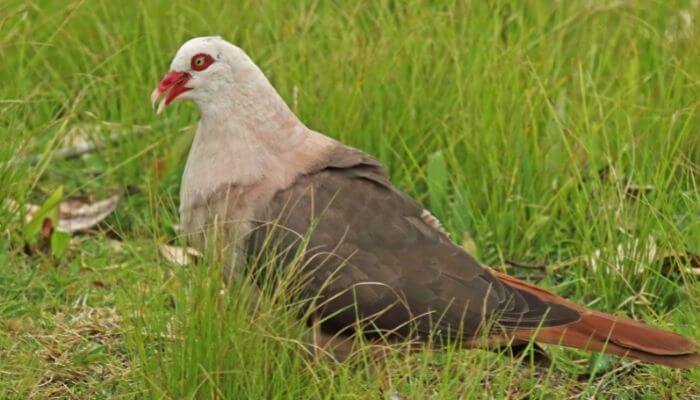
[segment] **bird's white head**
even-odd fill
[[[222,100],[243,99],[255,88],[259,89],[261,84],[269,86],[266,78],[245,52],[236,46],[217,36],[193,38],[181,46],[171,63],[170,70],[163,78],[151,94],[151,101],[154,107],[158,105],[158,113],[175,100],[188,99],[194,101],[202,111],[216,104],[223,104]]]

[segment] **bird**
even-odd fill
[[[484,266],[451,240],[438,220],[418,202],[392,184],[381,162],[366,153],[311,129],[298,118],[254,61],[240,48],[218,36],[191,38],[178,49],[167,72],[151,94],[151,101],[158,114],[175,101],[190,100],[199,108],[200,117],[181,180],[179,213],[181,229],[200,251],[216,242],[224,249],[226,275],[235,277],[274,240],[279,253],[279,269],[295,257],[302,258],[305,272],[300,294],[314,299],[313,324],[324,338],[349,338],[359,334],[372,338],[385,337],[416,342],[455,343],[464,348],[550,344],[620,356],[675,368],[688,368],[700,365],[700,354],[694,341],[676,333],[658,329],[632,319],[591,310],[535,285]]]

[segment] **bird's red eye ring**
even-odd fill
[[[201,71],[205,69],[210,66],[214,62],[213,58],[209,54],[200,53],[192,57],[191,62],[191,69],[197,71]]]

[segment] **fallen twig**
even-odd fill
[[[662,264],[661,270],[661,274],[668,275],[674,272],[673,267],[674,260],[681,260],[690,264],[689,273],[696,276],[700,276],[700,255],[689,251],[684,251],[678,252],[670,250],[661,253],[653,260],[660,260]],[[528,262],[509,259],[503,261],[508,266],[519,268],[541,270],[548,272],[556,271],[562,268],[568,267],[581,262],[589,262],[599,257],[599,253],[589,256],[579,256],[564,260],[551,264]]]
[[[125,126],[121,124],[109,122],[103,122],[95,124],[79,124],[71,128],[63,141],[65,145],[52,153],[51,157],[57,159],[71,159],[107,146],[108,144],[118,142],[127,137],[140,134],[151,130],[151,126],[143,125]],[[43,157],[42,155],[33,155],[31,156],[11,161],[10,164],[15,165],[26,162],[32,164],[38,163]],[[94,132],[99,132],[106,129],[112,132],[105,138],[88,139],[88,137],[95,137]]]

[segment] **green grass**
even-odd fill
[[[555,365],[543,372],[488,351],[457,351],[393,356],[381,361],[362,356],[343,366],[304,357],[304,328],[274,299],[262,299],[256,312],[248,312],[251,291],[244,281],[222,296],[215,264],[190,269],[170,265],[158,255],[157,245],[175,240],[179,179],[197,115],[193,105],[177,104],[156,118],[147,99],[181,43],[193,36],[218,34],[246,49],[308,126],[369,152],[387,164],[393,182],[434,212],[458,242],[466,241],[482,262],[501,267],[508,258],[544,265],[583,256],[578,263],[544,271],[509,267],[507,272],[525,277],[577,302],[608,312],[631,316],[700,340],[700,286],[683,259],[670,260],[676,274],[662,274],[661,252],[700,251],[700,34],[697,28],[700,9],[695,1],[378,1],[356,2],[325,1],[199,2],[32,1],[2,0],[0,8],[0,198],[41,204],[61,185],[66,195],[125,196],[99,233],[81,236],[60,260],[45,251],[24,252],[23,222],[0,205],[0,398],[264,398],[389,399],[394,391],[402,398],[591,398],[700,398],[700,372],[635,365],[616,359],[604,375],[578,381],[593,360],[586,353],[549,347]],[[142,125],[149,128],[76,159],[53,157],[64,139],[82,125],[96,138]],[[629,184],[651,187],[636,198],[627,195]]]

